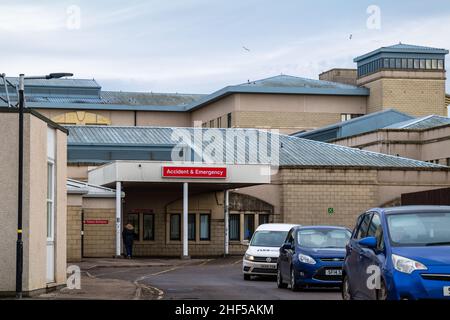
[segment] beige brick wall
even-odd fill
[[[82,206],[68,206],[67,209],[67,261],[71,262],[81,261],[81,228]]]
[[[377,205],[376,170],[337,170],[299,169],[282,169],[280,176],[282,182],[281,187],[281,211],[283,215],[283,222],[290,223],[296,223],[304,225],[337,225],[353,227],[357,216],[369,208]],[[333,208],[334,214],[328,214],[328,208]]]
[[[85,224],[84,229],[84,257],[113,257],[115,254],[115,209],[107,209],[85,208],[84,211],[84,220],[108,220],[108,224],[101,224],[97,225],[93,224]]]
[[[235,113],[235,127],[248,128],[273,128],[280,129],[281,132],[287,134],[306,129],[313,129],[341,121],[341,113],[332,113],[292,112],[260,111],[240,111]]]
[[[416,116],[423,116],[433,114],[446,116],[447,112],[445,106],[445,74],[441,72],[418,72],[414,73],[396,72],[383,72],[358,80],[360,84],[370,88],[370,95],[368,99],[367,110],[368,113],[379,111],[384,109],[393,108],[406,113]]]

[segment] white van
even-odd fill
[[[283,244],[290,229],[299,225],[291,224],[282,224],[270,223],[268,224],[263,224],[258,227],[254,233],[249,243],[249,246],[243,258],[243,272],[245,280],[250,280],[252,275],[277,275],[277,262],[279,255],[279,249]]]

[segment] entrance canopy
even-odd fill
[[[89,183],[104,186],[116,186],[116,255],[121,255],[121,232],[122,208],[120,195],[123,186],[134,186],[151,185],[159,189],[163,188],[175,191],[181,186],[183,187],[183,240],[183,257],[188,257],[188,209],[189,195],[188,186],[195,187],[190,191],[199,192],[201,188],[205,191],[214,191],[221,190],[225,192],[224,198],[225,238],[225,253],[228,254],[228,228],[229,202],[228,189],[243,187],[254,185],[271,183],[270,165],[256,164],[214,164],[174,162],[141,161],[117,160],[89,171],[88,175]]]
[[[88,175],[89,183],[104,186],[114,187],[117,182],[121,182],[129,185],[145,183],[154,184],[193,183],[208,186],[212,189],[229,189],[261,184],[267,184],[271,182],[270,175],[270,165],[256,164],[247,164],[241,165],[228,164],[224,165],[218,164],[208,164],[176,162],[139,161],[127,160],[117,160],[89,171]]]

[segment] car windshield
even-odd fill
[[[298,231],[297,236],[298,243],[301,247],[312,248],[344,248],[348,242],[352,234],[348,230],[342,229],[330,229],[318,228],[316,229],[306,229]]]
[[[446,213],[425,213],[403,214],[395,214],[387,215],[387,221],[391,243],[395,246],[429,246],[450,245],[450,212]]]
[[[252,238],[250,245],[252,246],[273,247],[281,247],[286,237],[288,232],[286,231],[279,231],[259,230],[261,231],[256,231]]]

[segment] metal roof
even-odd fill
[[[159,93],[137,92],[131,92],[101,91],[101,103],[107,104],[136,105],[161,106],[186,106],[191,104],[206,96],[202,94],[191,94],[169,93]]]
[[[293,134],[293,136],[314,140],[326,142],[332,140],[372,131],[378,129],[383,128],[389,125],[397,123],[401,121],[414,120],[416,119],[412,116],[393,109],[387,109],[379,112],[371,113],[349,120],[322,127],[314,130]]]
[[[96,80],[70,79],[31,80],[25,91],[28,106],[35,108],[58,109],[126,110],[159,111],[171,111],[184,112],[193,110],[235,93],[285,94],[330,95],[345,95],[368,96],[370,91],[366,88],[326,81],[309,79],[285,75],[277,76],[241,84],[225,87],[211,94],[191,94],[169,93],[102,91]],[[17,101],[17,96],[15,88],[9,88],[11,101]],[[0,95],[5,90],[0,85]]]
[[[380,53],[407,53],[428,54],[437,54],[444,55],[449,53],[449,51],[445,49],[441,48],[435,48],[431,47],[421,46],[406,44],[399,43],[399,44],[383,47],[377,49],[366,54],[354,58],[354,62],[358,62]]]
[[[253,81],[249,81],[246,83],[240,84],[240,86],[249,87],[286,87],[309,88],[321,88],[348,89],[352,89],[356,90],[361,88],[356,86],[340,83],[328,81],[311,79],[306,78],[287,75],[280,75],[271,77],[264,79]]]
[[[83,88],[102,88],[94,79],[87,79],[65,78],[61,78],[59,79],[25,79],[24,82],[25,88],[28,87],[62,87]],[[13,85],[18,85],[19,81],[19,77],[6,77],[6,79],[10,81]]]
[[[65,126],[69,130],[68,143],[68,149],[82,145],[94,148],[109,146],[149,146],[174,145],[179,141],[174,138],[183,135],[187,136],[189,146],[194,150],[200,150],[200,147],[221,150],[225,150],[221,162],[228,163],[229,152],[233,153],[232,164],[244,164],[253,163],[297,167],[351,167],[441,169],[449,168],[440,165],[399,157],[393,156],[310,140],[254,129],[222,129],[188,128],[133,127],[101,126]],[[267,137],[271,151],[270,141],[275,141],[279,151],[279,162],[267,162],[259,156],[267,151],[268,146],[261,143],[262,136]],[[211,141],[209,133],[216,133],[222,138]],[[195,133],[197,137],[203,137],[200,143],[194,144],[193,139]],[[234,137],[243,143],[233,144],[234,140],[226,137]],[[250,140],[256,136],[258,140]],[[256,155],[257,159],[252,158]]]
[[[114,189],[109,188],[101,186],[90,184],[89,183],[72,179],[67,179],[66,185],[68,194],[80,194],[84,197],[114,197],[116,193]],[[122,197],[126,196],[122,191]]]
[[[336,95],[359,96],[368,96],[370,93],[368,88],[360,87],[327,81],[310,79],[286,75],[279,75],[274,77],[253,81],[249,81],[246,83],[225,87],[203,98],[187,107],[186,110],[194,110],[232,94],[239,93],[274,94],[292,94],[315,95]]]
[[[419,130],[424,129],[428,129],[436,127],[450,124],[450,118],[445,117],[437,115],[431,115],[427,116],[396,123],[385,127],[385,129],[417,129]]]

